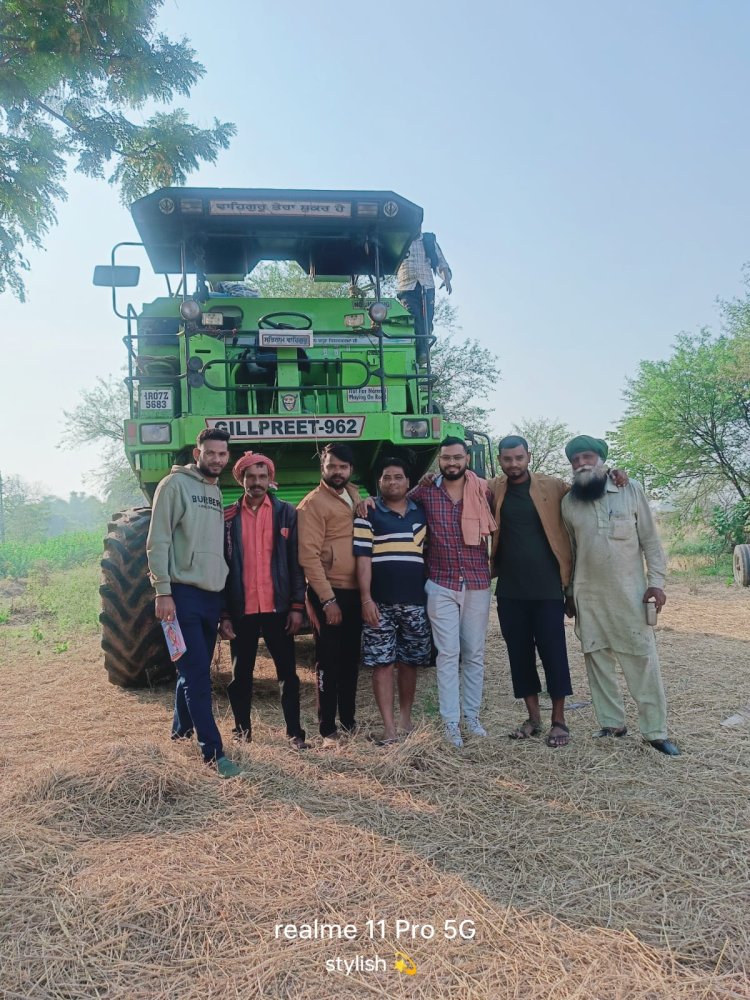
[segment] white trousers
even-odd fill
[[[646,740],[667,739],[666,714],[666,701],[657,654],[638,656],[608,649],[601,649],[584,655],[592,700],[598,722],[602,728],[621,728],[625,726],[625,711],[616,671],[616,665],[619,661],[629,691],[638,708],[639,729]]]
[[[491,589],[452,591],[428,580],[425,586],[428,613],[437,650],[437,678],[440,714],[445,723],[459,723],[462,709],[465,718],[478,718],[481,705],[484,673],[484,651],[491,597]]]

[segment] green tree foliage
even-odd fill
[[[489,350],[482,347],[476,339],[460,338],[457,326],[447,330],[438,328],[436,307],[436,342],[431,351],[431,365],[434,378],[433,399],[442,406],[448,419],[460,423],[467,429],[489,434],[489,423],[494,409],[483,402],[495,387],[501,378],[498,358]]]
[[[735,545],[744,543],[747,539],[748,529],[750,522],[750,498],[744,498],[737,503],[716,504],[711,513],[710,524],[720,544],[718,547],[720,551],[731,551]]]
[[[349,294],[349,285],[336,282],[315,282],[295,261],[281,261],[277,262],[263,262],[257,265],[247,280],[249,285],[258,292],[261,297],[276,298],[346,298]]]
[[[66,422],[61,441],[61,446],[74,447],[90,444],[101,446],[101,455],[99,467],[91,474],[91,478],[103,492],[107,509],[112,511],[140,505],[145,502],[136,478],[126,458],[123,440],[123,421],[129,416],[129,398],[127,389],[123,381],[110,376],[106,378],[100,377],[92,388],[81,392],[79,404],[72,411],[63,411]]]
[[[23,480],[17,475],[4,475],[0,483],[2,494],[2,521],[0,537],[5,542],[22,541],[36,542],[46,537],[49,513],[44,506],[44,491],[39,483],[32,484]]]
[[[683,334],[677,338],[672,355],[662,362],[643,361],[635,378],[629,381],[625,393],[627,408],[612,441],[620,464],[643,482],[648,490],[658,496],[671,495],[682,501],[682,507],[706,509],[716,501],[732,504],[745,500],[750,494],[750,368],[747,364],[747,339],[741,331],[730,327],[722,334],[714,337],[706,329],[695,335]]]
[[[16,475],[9,475],[2,478],[2,520],[0,536],[8,544],[32,545],[68,533],[102,528],[106,523],[106,516],[103,505],[98,498],[79,492],[72,492],[67,500],[45,493],[40,485],[29,483]]]
[[[570,479],[570,464],[564,452],[565,444],[575,435],[568,426],[560,421],[543,418],[535,419],[524,419],[512,427],[512,433],[520,435],[527,440],[531,454],[530,470],[564,479]]]
[[[201,129],[191,123],[183,108],[157,111],[138,125],[125,114],[151,104],[168,104],[178,95],[186,97],[205,71],[185,38],[175,42],[155,30],[155,20],[164,0],[4,0],[0,7],[0,292],[8,288],[22,299],[24,295],[23,272],[29,269],[23,246],[42,247],[43,239],[56,220],[55,203],[65,198],[64,179],[70,160],[76,170],[90,177],[105,177],[119,187],[122,200],[127,203],[157,187],[182,183],[201,161],[214,162],[220,150],[227,147],[236,127],[215,119],[212,128]]]

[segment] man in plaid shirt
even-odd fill
[[[484,650],[491,596],[490,583],[490,567],[486,539],[475,545],[465,543],[462,528],[464,493],[469,457],[464,440],[450,437],[443,440],[438,457],[440,473],[432,482],[419,485],[408,495],[425,508],[429,535],[426,559],[428,578],[426,582],[427,608],[438,653],[437,674],[440,711],[445,727],[445,739],[455,747],[464,746],[459,725],[462,708],[466,728],[471,735],[487,736],[479,720],[484,677]],[[483,489],[490,511],[493,499],[490,491]]]
[[[414,329],[416,337],[417,364],[422,367],[427,364],[429,355],[429,339],[432,333],[434,312],[435,290],[434,274],[438,272],[449,295],[452,291],[451,281],[452,272],[433,233],[421,234],[413,241],[397,271],[397,297],[414,318]]]

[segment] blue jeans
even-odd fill
[[[414,318],[414,329],[416,337],[416,355],[418,359],[428,355],[429,340],[431,336],[433,327],[435,288],[425,288],[418,282],[414,289],[399,292],[397,296],[400,302]]]
[[[224,756],[221,738],[213,716],[210,667],[214,651],[221,608],[221,593],[209,592],[190,585],[172,583],[172,595],[176,608],[176,614],[187,648],[185,653],[176,661],[177,679],[172,733],[174,737],[184,737],[195,731],[204,760],[211,761]]]

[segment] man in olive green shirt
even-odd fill
[[[199,434],[193,454],[194,464],[173,467],[171,473],[160,482],[154,496],[152,516],[147,542],[147,554],[150,577],[156,592],[155,613],[160,621],[179,622],[187,649],[176,662],[177,677],[172,739],[190,739],[195,732],[205,762],[215,767],[222,778],[233,777],[240,773],[239,767],[225,756],[220,735],[213,716],[210,667],[216,640],[224,586],[228,570],[224,557],[224,516],[221,492],[216,482],[229,460],[228,432],[217,429],[206,429]]]

